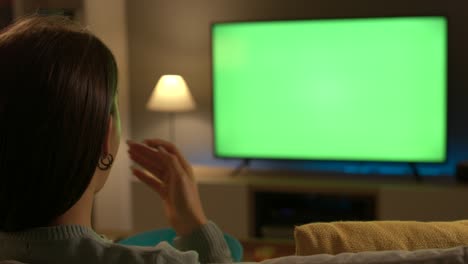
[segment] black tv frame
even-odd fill
[[[304,162],[308,161],[321,162],[345,162],[354,163],[359,162],[393,164],[408,164],[411,170],[417,169],[415,164],[446,164],[448,160],[449,140],[449,120],[448,105],[450,88],[450,52],[449,48],[450,42],[450,20],[448,16],[444,14],[418,14],[410,15],[406,14],[404,15],[364,16],[321,17],[317,18],[279,19],[239,20],[234,20],[214,21],[210,23],[210,32],[209,36],[210,40],[210,86],[212,90],[211,110],[212,132],[212,148],[213,156],[218,159],[235,160],[243,160],[241,167],[249,166],[251,160],[274,161],[293,161]],[[263,22],[277,22],[300,21],[312,21],[335,20],[361,20],[368,19],[391,18],[411,18],[413,17],[437,17],[444,18],[446,22],[446,30],[447,34],[446,43],[446,79],[445,118],[446,122],[445,129],[445,158],[439,162],[427,161],[402,161],[376,160],[326,159],[301,159],[291,158],[253,157],[254,156],[245,157],[223,156],[218,154],[216,147],[216,128],[214,102],[215,95],[213,67],[213,29],[215,25],[224,24],[244,23]],[[421,177],[418,173],[415,177],[419,179]]]

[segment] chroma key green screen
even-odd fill
[[[212,26],[212,51],[215,153],[221,157],[244,158],[331,160],[410,162],[443,162],[446,156],[447,52],[447,22],[445,17],[394,17],[386,18],[333,19],[294,21],[219,23]]]

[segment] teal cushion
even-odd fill
[[[171,228],[161,229],[148,231],[141,233],[135,235],[119,241],[118,243],[123,245],[146,246],[154,246],[161,242],[165,241],[172,245],[173,245],[173,241],[176,236],[176,232]],[[225,233],[224,236],[226,242],[231,252],[232,259],[237,262],[241,262],[243,255],[243,250],[242,246],[238,240],[232,236]]]

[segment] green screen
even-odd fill
[[[441,162],[445,160],[446,150],[446,92],[447,30],[445,17],[396,17],[392,18],[338,19],[297,21],[249,22],[216,24],[212,27],[215,153],[221,157],[374,161],[419,162]]]

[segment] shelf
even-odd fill
[[[286,171],[251,171],[235,176],[231,176],[233,168],[224,167],[194,166],[195,179],[199,182],[205,184],[217,184],[221,183],[225,184],[244,185],[260,190],[265,189],[277,189],[294,190],[298,191],[316,189],[333,191],[334,190],[340,192],[344,189],[352,193],[352,191],[372,194],[381,189],[399,189],[424,190],[422,191],[447,189],[454,190],[466,190],[468,193],[468,186],[454,183],[445,177],[435,177],[427,178],[425,182],[421,183],[416,182],[411,178],[399,176],[365,176],[320,172]]]
[[[204,208],[208,217],[219,225],[226,232],[242,240],[249,240],[256,235],[256,220],[255,193],[264,192],[283,194],[319,194],[324,196],[331,195],[354,197],[371,197],[375,202],[374,216],[376,220],[406,220],[429,221],[447,221],[468,219],[468,212],[465,201],[468,201],[468,186],[445,183],[441,184],[434,182],[417,183],[411,180],[396,179],[394,180],[374,178],[357,178],[352,175],[348,177],[333,175],[321,175],[297,172],[279,172],[253,171],[235,176],[230,176],[233,169],[224,167],[194,166],[195,177],[199,185],[199,191]],[[164,208],[157,194],[138,181],[132,181],[132,201],[134,230],[139,232],[151,229],[167,227],[168,224],[164,217]]]

